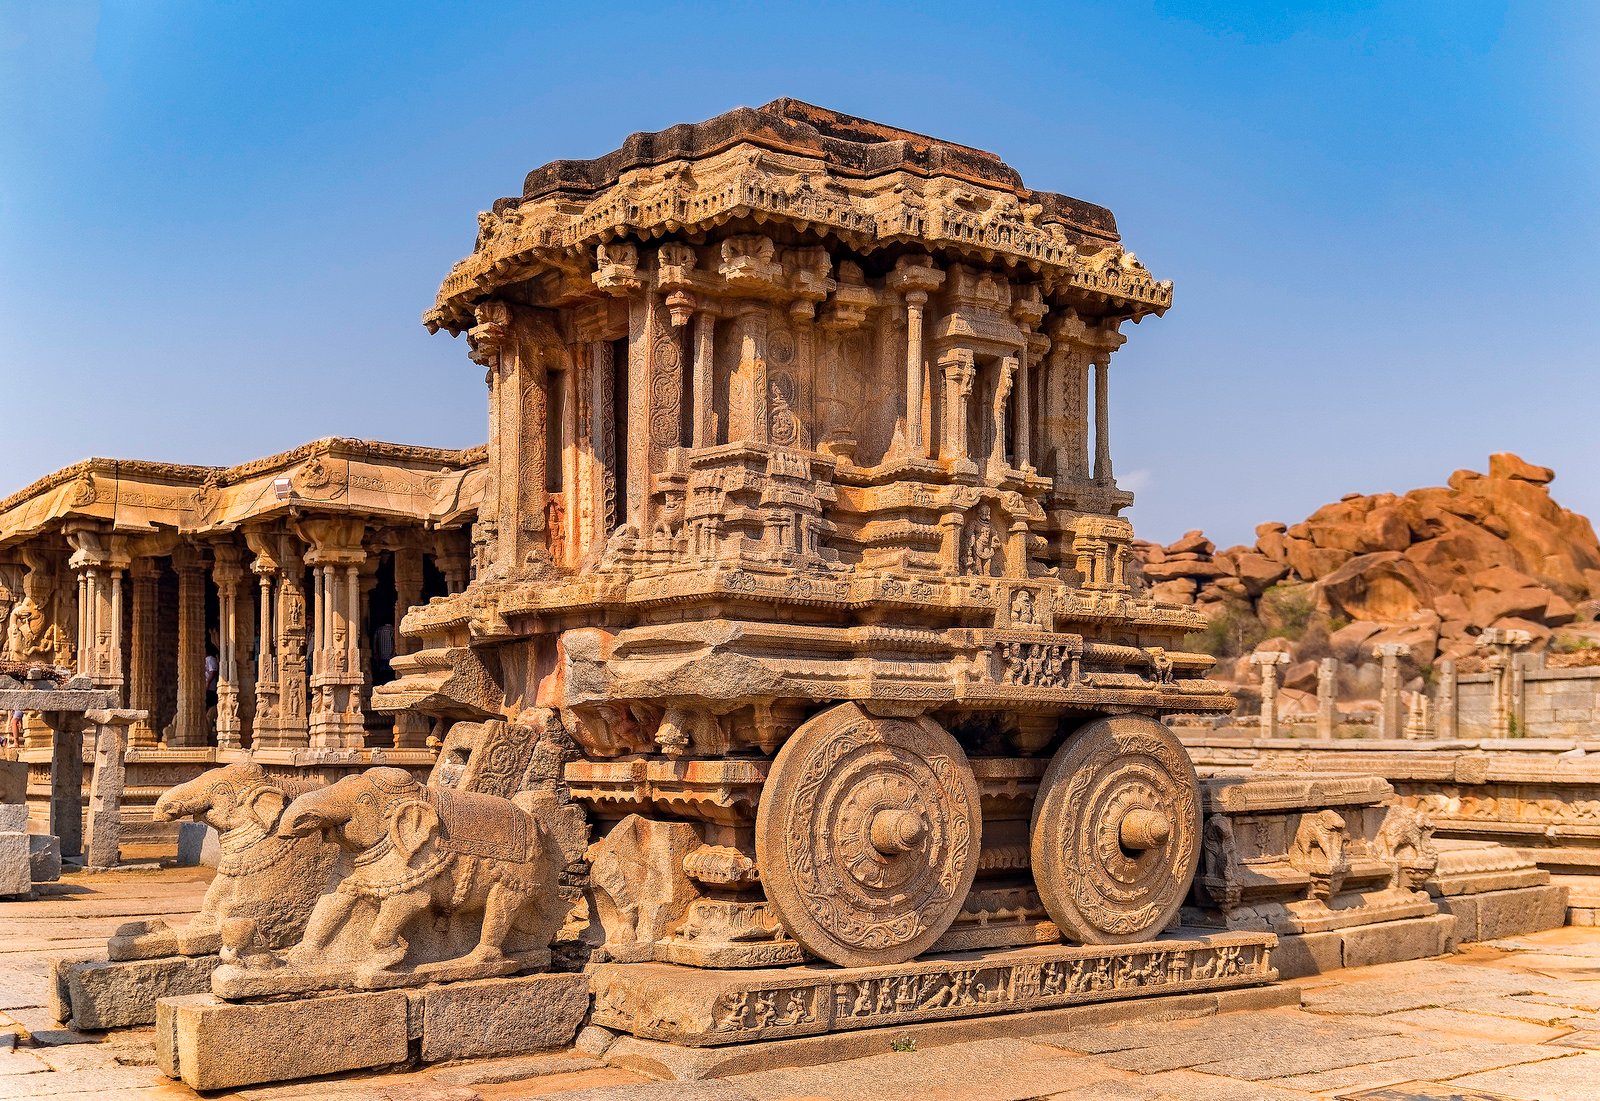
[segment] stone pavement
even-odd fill
[[[1446,959],[1369,967],[1301,981],[1305,1005],[1170,1022],[1079,1027],[1030,1037],[975,1040],[901,1051],[886,1034],[882,1054],[818,1067],[759,1071],[712,1083],[657,1083],[575,1053],[507,1059],[236,1091],[227,1101],[468,1101],[547,1097],[563,1101],[1026,1101],[1043,1097],[1058,1101],[1276,1101],[1312,1097],[1369,1101],[1588,1101],[1600,1096],[1600,928],[1566,928],[1481,946]],[[196,1094],[163,1078],[151,1064],[148,1029],[94,1037],[58,1029],[44,1008],[48,956],[99,946],[119,922],[161,914],[177,921],[198,908],[208,874],[203,868],[70,876],[35,902],[0,903],[0,1099],[182,1101]]]

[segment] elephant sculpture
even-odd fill
[[[285,957],[289,971],[347,975],[356,970],[358,985],[392,985],[398,981],[497,976],[548,966],[550,945],[568,910],[559,893],[559,875],[574,858],[554,821],[560,817],[542,803],[554,797],[523,793],[512,799],[421,784],[402,768],[376,767],[296,798],[283,815],[278,832],[291,838],[323,834],[345,851],[348,873],[316,903],[301,941]]]
[[[135,922],[121,927],[108,945],[112,960],[177,954],[195,956],[218,952],[223,924],[243,919],[253,922],[259,942],[270,948],[284,948],[298,941],[315,904],[328,883],[338,851],[316,836],[289,838],[276,833],[283,811],[293,798],[320,785],[315,782],[271,778],[260,765],[248,760],[212,769],[161,794],[151,816],[159,823],[194,817],[218,832],[220,857],[215,876],[206,893],[200,911],[185,927],[170,930],[161,922]]]

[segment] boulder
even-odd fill
[[[1289,575],[1289,565],[1285,559],[1271,557],[1266,554],[1246,551],[1236,558],[1236,576],[1250,595],[1257,596]]]
[[[1169,581],[1158,582],[1151,587],[1151,596],[1158,601],[1179,604],[1192,604],[1198,587],[1194,579],[1180,578]]]
[[[1286,559],[1286,541],[1285,534],[1287,527],[1283,523],[1272,522],[1258,525],[1255,531],[1257,537],[1256,550],[1273,561],[1281,562]]]
[[[1167,555],[1190,553],[1198,553],[1208,557],[1214,553],[1215,545],[1200,530],[1193,530],[1185,533],[1180,539],[1169,545],[1165,549]]]
[[[1480,590],[1490,590],[1496,592],[1503,592],[1532,587],[1539,584],[1536,580],[1523,572],[1504,565],[1496,565],[1484,570],[1480,570],[1470,575],[1469,580],[1473,588]]]
[[[1480,592],[1471,603],[1471,622],[1480,626],[1489,626],[1504,618],[1513,617],[1542,622],[1544,613],[1554,594],[1542,587],[1526,587],[1507,591],[1490,591]]]
[[[1211,561],[1196,561],[1174,560],[1169,555],[1165,560],[1158,563],[1147,563],[1144,567],[1144,574],[1153,581],[1165,581],[1180,578],[1214,578],[1226,576],[1228,571]]]
[[[1347,664],[1358,664],[1368,659],[1366,642],[1382,629],[1378,623],[1355,621],[1333,632],[1330,638],[1330,646],[1335,657]]]
[[[1391,551],[1356,557],[1319,582],[1319,592],[1334,615],[1357,621],[1396,622],[1408,620],[1431,605],[1432,591],[1413,562],[1396,552]]]
[[[1553,469],[1528,463],[1513,453],[1505,452],[1491,455],[1489,462],[1489,478],[1520,480],[1541,485],[1549,484],[1556,477]]]

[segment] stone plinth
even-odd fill
[[[601,965],[592,973],[593,1023],[645,1038],[692,1047],[711,1046],[1103,1002],[1143,996],[1224,990],[1273,982],[1278,976],[1270,958],[1277,939],[1269,934],[1232,932],[1173,936],[1131,945],[1073,947],[1060,945],[994,950],[920,959],[892,966],[849,968],[811,966],[764,970],[707,970],[662,963]]]
[[[1483,941],[1554,928],[1567,923],[1568,888],[1552,883],[1550,874],[1540,869],[1532,858],[1513,849],[1491,842],[1443,840],[1437,842],[1439,865],[1425,885],[1442,910],[1456,918],[1455,938],[1458,942]]]
[[[588,980],[581,974],[540,974],[400,990],[326,995],[260,1003],[231,1003],[207,994],[162,998],[156,1005],[156,1057],[162,1071],[198,1090],[221,1089],[391,1065],[407,1061],[415,1040],[421,1062],[518,1055],[564,1048],[571,1043],[589,1007]]]
[[[1392,787],[1377,776],[1250,775],[1213,777],[1205,782],[1206,824],[1202,866],[1184,919],[1194,925],[1278,933],[1281,941],[1276,963],[1285,976],[1294,977],[1338,968],[1438,955],[1448,949],[1453,922],[1418,885],[1435,866],[1428,825],[1405,808],[1391,812]]]

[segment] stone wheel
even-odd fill
[[[1042,780],[1031,820],[1031,851],[1033,875],[1044,906],[1066,939],[1088,944],[1118,944],[1147,939],[1161,931],[1177,913],[1196,873],[1202,826],[1198,781],[1187,753],[1170,731],[1152,719],[1121,715],[1089,723],[1071,736],[1057,753]]]
[[[876,718],[854,703],[844,703],[812,718],[795,731],[777,754],[764,786],[757,810],[756,841],[760,872],[767,896],[790,935],[811,954],[843,967],[904,963],[922,953],[951,925],[967,896],[976,872],[981,840],[979,792],[967,760],[956,740],[930,719]]]

